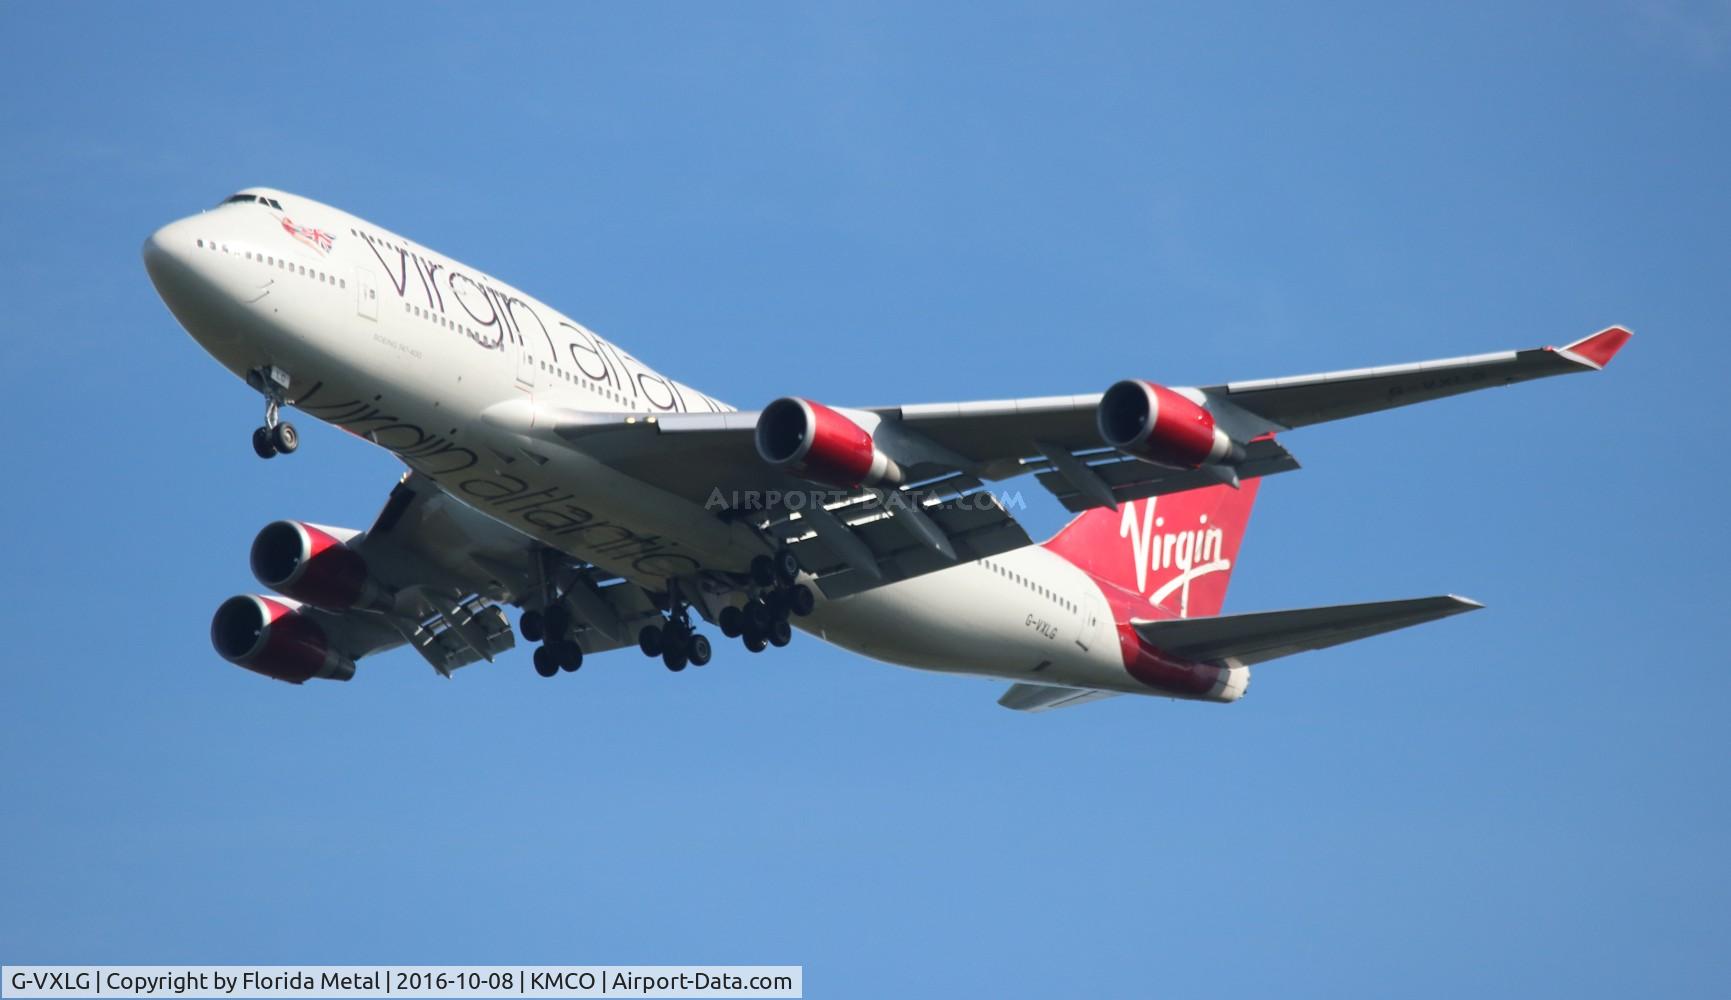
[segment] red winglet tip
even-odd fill
[[[1631,332],[1621,327],[1612,326],[1567,346],[1562,350],[1581,358],[1599,368],[1604,368],[1632,336]]]

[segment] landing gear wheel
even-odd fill
[[[747,603],[743,611],[746,635],[752,632],[764,633],[776,617],[767,604],[760,600],[754,600]]]
[[[252,446],[257,456],[263,459],[273,458],[278,453],[271,439],[271,431],[265,427],[259,427],[252,433]]]
[[[787,594],[783,591],[778,590],[765,595],[762,600],[768,610],[772,620],[784,620],[788,617],[789,611]]]
[[[785,619],[779,619],[773,623],[767,631],[766,637],[771,644],[779,648],[787,646],[791,640],[791,627]]]
[[[728,606],[721,609],[718,615],[718,624],[723,635],[729,638],[735,638],[742,634],[744,626],[744,618],[743,613],[738,607]]]
[[[545,636],[543,617],[540,611],[530,610],[525,612],[520,616],[519,625],[519,633],[526,642],[533,643],[539,642]]]
[[[678,672],[684,669],[688,661],[687,655],[684,649],[669,648],[663,652],[662,656],[664,664],[670,671]]]
[[[566,639],[558,642],[555,647],[559,667],[567,672],[574,672],[582,666],[583,654],[581,647],[573,640]]]
[[[269,433],[272,446],[280,454],[290,454],[298,449],[298,433],[292,424],[285,422],[280,422]]]
[[[811,589],[804,585],[795,585],[788,593],[787,603],[791,612],[796,616],[804,617],[812,613],[815,607],[815,596]]]
[[[743,643],[746,649],[753,653],[762,653],[767,647],[767,641],[761,634],[755,633],[748,633],[744,636]]]
[[[768,555],[759,555],[752,559],[750,565],[750,574],[754,583],[761,587],[769,587],[775,584],[776,580],[775,562]]]
[[[663,648],[663,636],[662,629],[655,625],[647,625],[639,632],[638,643],[641,651],[647,656],[652,658],[661,655]]]
[[[792,586],[796,581],[801,568],[798,558],[790,549],[783,548],[777,551],[773,559],[773,570],[776,577],[783,586]]]
[[[711,645],[706,636],[697,633],[689,640],[687,653],[690,664],[697,667],[702,667],[710,661],[712,653]]]
[[[547,607],[542,613],[543,631],[545,636],[551,640],[563,639],[569,630],[570,624],[570,617],[563,607],[556,604]]]
[[[543,677],[549,678],[555,676],[559,669],[559,664],[556,656],[548,646],[543,645],[536,648],[533,654],[533,661],[536,672]]]

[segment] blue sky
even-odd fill
[[[1724,995],[1731,987],[1728,821],[1724,380],[1730,287],[1731,7],[1657,2],[1419,8],[1214,5],[1185,13],[1103,5],[307,7],[0,5],[0,214],[9,335],[0,341],[9,534],[0,692],[0,961],[18,962],[797,963],[811,995]],[[1128,698],[1032,718],[996,708],[997,684],[888,668],[803,638],[773,656],[723,649],[710,667],[676,676],[628,652],[547,683],[520,653],[444,682],[408,652],[365,662],[355,682],[287,688],[221,663],[206,645],[210,611],[251,586],[245,551],[258,526],[283,516],[365,527],[401,469],[390,456],[307,419],[295,458],[259,463],[246,444],[260,406],[178,329],[147,283],[137,251],[148,231],[258,183],[335,203],[522,286],[678,377],[743,407],[791,392],[857,405],[1097,390],[1124,376],[1204,383],[1564,342],[1615,322],[1638,332],[1611,370],[1290,434],[1305,470],[1266,484],[1226,606],[1239,611],[1454,591],[1490,605],[1470,617],[1260,668],[1248,699],[1230,708]],[[1030,493],[1035,534],[1056,530],[1062,512]]]

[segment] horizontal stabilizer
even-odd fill
[[[1017,711],[1036,712],[1082,704],[1115,696],[1115,692],[1057,686],[1018,683],[1012,685],[999,700],[1000,705]]]
[[[1305,651],[1324,648],[1483,608],[1481,604],[1461,596],[1445,596],[1199,618],[1160,620],[1134,620],[1131,625],[1145,642],[1169,654],[1200,662],[1211,662],[1232,658],[1245,666]]]

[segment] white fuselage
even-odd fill
[[[386,448],[459,500],[542,542],[654,590],[701,567],[744,567],[765,545],[748,527],[712,517],[700,506],[623,473],[573,447],[529,447],[519,431],[486,415],[500,404],[523,400],[577,410],[639,413],[724,411],[732,408],[661,374],[547,305],[495,278],[339,210],[279,191],[255,188],[244,194],[260,200],[229,203],[162,228],[145,245],[151,274],[176,317],[206,350],[237,376],[274,368],[289,377],[282,394],[298,409]],[[870,657],[918,668],[989,675],[1010,680],[1156,694],[1127,673],[1113,611],[1094,578],[1041,546],[1030,546],[820,604],[800,628]]]

